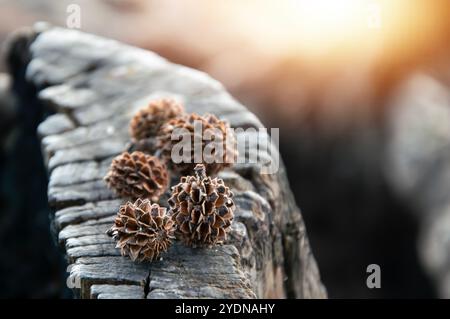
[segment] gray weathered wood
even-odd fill
[[[233,190],[237,207],[236,216],[228,242],[212,249],[190,249],[177,242],[158,262],[137,264],[119,255],[112,240],[105,235],[122,200],[107,189],[102,179],[113,156],[125,150],[129,139],[127,127],[130,118],[137,109],[156,97],[169,96],[184,102],[187,112],[212,113],[229,121],[232,127],[259,128],[263,126],[256,117],[227,93],[221,84],[200,72],[171,63],[152,53],[78,31],[49,27],[20,34],[11,42],[10,53],[23,57],[15,68],[24,68],[26,85],[38,88],[35,98],[45,109],[55,112],[39,126],[38,132],[42,142],[43,155],[49,174],[48,198],[50,206],[55,208],[54,229],[71,265],[70,278],[80,285],[73,289],[83,298],[252,298],[256,297],[277,298],[325,298],[326,294],[308,242],[302,217],[289,188],[283,164],[277,174],[261,175],[257,164],[240,164],[219,174]],[[256,152],[262,140],[255,140],[253,133],[245,132],[251,140],[245,152],[249,154]],[[263,157],[269,160],[277,153],[267,152]],[[168,196],[167,192],[160,201],[164,204]]]
[[[135,285],[92,285],[90,291],[91,289],[91,299],[127,299],[131,298],[136,299],[144,299],[145,293],[143,287]]]
[[[447,85],[425,73],[416,73],[406,80],[393,99],[388,128],[388,142],[386,162],[386,176],[393,188],[411,207],[420,223],[420,236],[418,244],[419,253],[423,266],[435,283],[440,297],[445,298],[450,298],[450,127],[450,93]]]

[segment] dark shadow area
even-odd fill
[[[329,139],[311,136],[295,140],[292,136],[282,136],[280,148],[288,173],[292,189],[302,210],[311,244],[321,272],[321,276],[331,298],[431,298],[436,296],[434,290],[419,263],[416,247],[418,232],[418,223],[413,213],[394,196],[382,177],[378,164],[381,155],[374,146],[371,155],[362,157],[353,151],[359,147],[351,136]],[[377,264],[381,266],[382,289],[368,289],[366,285],[367,276],[366,269],[369,264]]]
[[[36,89],[23,82],[25,69],[19,68],[14,68],[15,74],[11,89],[17,98],[8,115],[8,125],[2,132],[1,140],[2,144],[0,156],[0,285],[0,298],[58,298],[71,296],[70,292],[65,286],[65,262],[62,255],[59,251],[50,229],[50,219],[52,214],[47,201],[47,173],[44,166],[40,145],[36,131],[39,124],[46,116],[41,105],[36,101]],[[17,57],[11,57],[10,64],[15,65]]]

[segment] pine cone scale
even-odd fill
[[[131,137],[136,141],[143,140],[156,136],[161,126],[167,121],[183,114],[184,110],[183,106],[174,100],[165,98],[163,99],[155,100],[149,103],[149,105],[139,110],[131,120],[129,129]]]
[[[105,178],[107,185],[111,188],[115,190],[117,194],[124,197],[128,197],[134,200],[138,198],[147,198],[156,201],[164,193],[168,186],[169,180],[168,172],[164,163],[161,162],[155,157],[137,151],[132,153],[125,152],[113,159],[110,169]]]
[[[180,142],[180,140],[190,140],[191,146],[199,140],[201,143],[201,149],[203,156],[208,157],[203,159],[203,163],[206,167],[208,174],[213,175],[226,167],[231,166],[237,156],[237,152],[235,147],[236,141],[228,123],[220,120],[213,115],[208,115],[202,116],[195,114],[190,114],[175,118],[162,125],[157,136],[157,143],[158,147],[162,152],[162,154],[171,167],[173,169],[183,174],[189,174],[197,164],[192,153],[189,163],[172,163],[171,153],[173,146]],[[195,128],[200,123],[202,128],[200,132]],[[216,150],[216,145],[222,145],[222,151],[218,146]],[[207,137],[218,136],[211,140]],[[221,134],[214,134],[216,132]],[[176,136],[177,138],[171,139]],[[173,137],[174,132],[176,133]]]
[[[206,176],[204,166],[199,164],[195,170],[197,176],[190,176],[181,178],[180,183],[172,188],[172,195],[169,201],[171,207],[170,211],[177,226],[176,235],[188,245],[193,246],[210,246],[223,243],[230,228],[234,215],[234,204],[232,200],[233,195],[229,188],[225,187],[221,179],[212,179]]]
[[[120,249],[123,256],[128,256],[134,261],[150,261],[159,257],[161,253],[167,250],[174,238],[174,223],[171,217],[166,213],[166,209],[161,207],[157,204],[153,204],[148,200],[137,199],[134,203],[129,202],[121,206],[114,224],[107,232],[107,234],[117,240],[116,247]]]

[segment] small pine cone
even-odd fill
[[[205,165],[208,175],[215,175],[224,168],[232,165],[235,161],[237,156],[236,139],[227,122],[219,120],[216,116],[209,114],[202,116],[195,114],[190,114],[169,121],[161,127],[157,137],[157,146],[161,151],[161,155],[172,169],[182,174],[186,175],[191,174],[197,163],[194,153],[196,151],[195,142],[199,141],[201,143],[202,159],[202,164]],[[181,135],[185,136],[186,133],[190,135],[191,155],[189,163],[182,162],[177,164],[171,159],[172,147],[182,141]],[[172,132],[178,139],[172,139]],[[202,130],[196,129],[200,123]],[[215,137],[211,141],[211,135]],[[205,152],[205,148],[208,148],[208,152]]]
[[[117,241],[116,248],[120,248],[122,256],[128,256],[134,261],[151,261],[156,259],[170,247],[172,239],[174,239],[174,223],[170,216],[166,214],[166,208],[162,207],[155,203],[153,204],[148,200],[137,199],[134,203],[128,202],[120,207],[119,211],[113,225],[106,233]]]
[[[184,114],[184,109],[181,104],[172,99],[165,98],[152,101],[149,105],[139,110],[131,120],[129,129],[132,139],[137,140],[145,139],[156,136],[161,126],[169,120],[175,118]]]
[[[190,246],[210,247],[216,244],[222,244],[226,239],[227,234],[230,230],[234,215],[235,206],[232,198],[233,194],[230,190],[224,183],[222,179],[216,178],[212,179],[206,175],[204,165],[199,164],[194,169],[196,176],[188,176],[182,177],[180,183],[172,188],[172,195],[168,201],[171,207],[170,213],[177,226],[176,235],[180,239],[186,244]]]
[[[109,188],[114,189],[116,193],[120,196],[133,199],[142,198],[150,199],[153,201],[158,201],[159,197],[164,193],[168,186],[169,180],[168,172],[165,165],[156,157],[137,151],[131,153],[125,152],[114,158],[107,174],[105,180]]]

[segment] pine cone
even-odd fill
[[[224,168],[232,165],[237,157],[236,142],[234,135],[227,122],[219,120],[216,116],[209,114],[202,116],[195,114],[190,114],[169,121],[161,127],[157,137],[157,147],[161,150],[162,156],[171,168],[185,175],[191,174],[196,164],[196,159],[194,155],[195,147],[195,142],[201,142],[202,160],[206,168],[206,172],[210,175],[214,175]],[[172,147],[183,140],[179,135],[189,133],[191,149],[190,163],[175,163],[171,157]],[[201,130],[195,129],[195,125],[200,126],[201,123]],[[212,141],[208,138],[211,134],[215,137]],[[178,139],[172,140],[172,132]],[[216,149],[213,145],[219,145],[221,149]],[[215,132],[220,133],[221,136],[216,136]],[[209,152],[204,152],[207,147]]]
[[[225,186],[223,180],[216,178],[212,179],[206,176],[204,165],[199,164],[194,168],[196,176],[190,176],[182,177],[180,183],[172,188],[172,195],[168,201],[171,207],[170,212],[177,226],[176,235],[180,239],[186,244],[190,246],[205,246],[210,247],[216,244],[222,244],[226,239],[227,233],[231,230],[231,225],[234,215],[235,206],[232,198],[233,194],[228,187]]]
[[[122,256],[128,256],[134,261],[151,261],[156,259],[170,247],[172,239],[175,239],[174,234],[175,226],[173,220],[166,213],[166,208],[162,207],[155,203],[153,204],[148,200],[137,199],[134,203],[128,202],[120,207],[119,211],[113,225],[106,233],[117,241],[116,248],[120,248]]]
[[[165,164],[161,162],[158,158],[136,151],[131,153],[125,152],[114,158],[107,174],[105,180],[109,188],[114,189],[116,193],[120,196],[133,199],[142,198],[150,199],[153,201],[158,201],[159,197],[164,193],[168,186],[169,178]]]
[[[132,139],[137,140],[145,139],[156,136],[157,133],[162,125],[169,120],[182,115],[184,111],[184,109],[182,105],[174,100],[165,98],[152,101],[149,105],[139,110],[131,120],[129,129]]]

